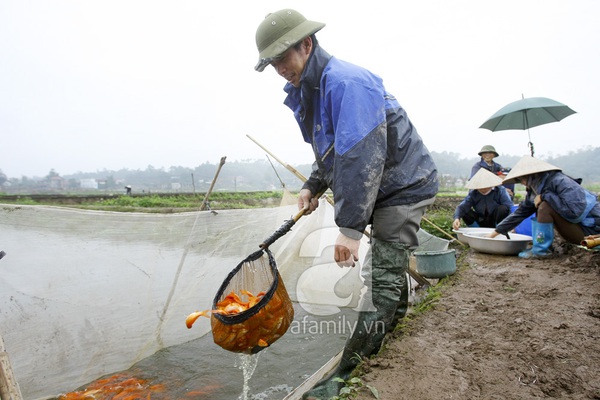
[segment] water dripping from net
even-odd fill
[[[257,366],[260,353],[257,353],[253,355],[249,354],[240,353],[238,358],[235,364],[235,366],[242,370],[243,374],[244,383],[243,384],[243,390],[242,394],[238,398],[238,400],[248,400],[249,388],[249,382]]]

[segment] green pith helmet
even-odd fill
[[[484,153],[489,152],[494,153],[496,158],[497,157],[499,156],[494,147],[491,145],[486,145],[484,146],[483,146],[478,154],[480,156]]]
[[[256,71],[262,72],[265,68],[273,59],[282,54],[305,38],[315,33],[324,27],[324,23],[307,20],[303,15],[296,11],[291,9],[285,9],[267,15],[256,31],[256,43],[259,53],[259,59],[258,64],[254,67]]]

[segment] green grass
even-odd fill
[[[144,212],[167,213],[200,210],[206,194],[150,194],[129,196],[125,195],[114,196],[110,195],[96,195],[92,196],[78,195],[51,196],[37,195],[12,197],[0,195],[0,203],[28,205],[49,205],[88,209],[124,212],[140,211]],[[283,193],[279,191],[266,191],[262,192],[213,192],[208,199],[208,208],[215,210],[230,209],[243,209],[252,208],[275,207],[280,204]]]
[[[75,208],[124,212],[170,213],[200,210],[206,194],[201,192],[200,194],[176,194],[170,195],[160,194],[104,196],[99,195],[91,196],[80,195],[64,196],[21,196],[17,198],[0,195],[0,203],[28,205],[46,205],[65,206]],[[262,208],[279,206],[283,195],[283,191],[261,191],[259,192],[212,192],[208,200],[208,207],[213,210]],[[430,234],[446,239],[452,234],[452,219],[453,209],[436,207],[428,212],[421,224],[422,228]],[[65,198],[71,198],[69,202],[61,201]],[[451,197],[448,193],[439,197]]]

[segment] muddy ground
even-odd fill
[[[468,249],[462,250],[464,263],[453,277],[448,278],[434,309],[415,317],[402,332],[390,337],[381,353],[365,364],[362,382],[377,388],[381,400],[474,399],[600,399],[600,252],[592,252],[555,242],[556,256],[542,260],[524,260],[517,257],[486,255]],[[364,388],[357,398],[363,400],[376,398]]]

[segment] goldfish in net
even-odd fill
[[[197,311],[188,315],[186,319],[186,325],[189,330],[198,318],[202,316],[209,318],[212,313],[224,315],[234,315],[245,311],[255,306],[264,296],[266,292],[259,292],[256,296],[247,290],[242,290],[239,292],[249,300],[243,301],[241,297],[233,291],[228,294],[220,301],[216,305],[216,310],[211,310]]]

